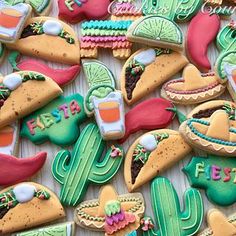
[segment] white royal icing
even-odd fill
[[[139,144],[141,144],[146,150],[151,152],[155,150],[157,147],[157,142],[154,136],[155,135],[149,134],[147,134],[142,137],[141,138],[139,142]]]
[[[227,73],[227,77],[229,81],[229,82],[231,85],[234,91],[235,93],[236,91],[236,85],[235,81],[233,77],[233,72],[236,71],[236,65],[232,65],[232,66],[228,64],[226,64],[224,68],[226,75]]]
[[[134,56],[134,60],[135,60],[140,63],[146,66],[154,62],[156,58],[156,54],[154,49],[148,49],[144,51],[143,51],[138,54]]]
[[[3,82],[4,86],[5,86],[9,89],[13,91],[14,90],[18,88],[22,83],[22,79],[21,75],[20,75],[16,73],[11,73],[13,74],[10,74],[4,77]]]
[[[50,35],[56,36],[59,35],[63,28],[62,24],[60,22],[53,20],[48,20],[44,22],[43,26],[43,30],[45,34]]]
[[[32,200],[34,197],[35,191],[36,193],[36,189],[33,185],[27,184],[20,184],[15,187],[14,187],[13,191],[17,201],[20,203],[25,203]]]

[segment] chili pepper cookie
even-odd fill
[[[183,77],[179,79],[172,80],[166,83],[162,88],[161,93],[162,97],[171,101],[174,103],[186,105],[189,104],[195,104],[210,100],[215,98],[221,95],[225,91],[226,85],[220,83],[217,77],[213,71],[213,73],[201,74],[199,70],[193,65],[189,64],[190,65],[186,66],[183,72]]]
[[[125,102],[129,105],[131,105],[139,100],[143,97],[156,89],[156,88],[176,74],[183,68],[188,64],[188,60],[183,54],[166,49],[159,49],[147,48],[139,50],[135,53],[128,59],[123,67],[121,74],[121,90],[124,96]]]
[[[143,236],[155,235],[166,236],[188,236],[195,235],[201,226],[204,214],[203,203],[201,195],[199,191],[193,188],[187,189],[184,194],[184,202],[185,206],[183,210],[181,210],[179,199],[177,194],[174,188],[168,179],[162,177],[158,177],[152,182],[151,187],[151,199],[154,215],[159,226],[159,230],[155,230],[152,220],[148,216],[142,220],[142,226]]]
[[[126,155],[124,169],[124,177],[129,193],[140,187],[151,180],[155,177],[160,173],[164,171],[182,159],[191,152],[191,147],[188,145],[177,131],[165,129],[161,129],[146,133],[136,140],[130,147]]]
[[[98,200],[92,200],[83,202],[76,208],[75,213],[75,220],[78,225],[84,228],[93,230],[98,231],[105,231],[105,235],[118,236],[122,236],[127,235],[140,227],[140,218],[142,218],[145,210],[144,204],[144,200],[142,194],[138,193],[119,195],[116,192],[113,186],[107,185],[102,188],[100,192]]]
[[[0,192],[0,197],[1,201],[0,208],[0,230],[1,234],[5,234],[27,229],[56,220],[65,216],[64,210],[56,195],[51,191],[45,187],[41,185],[35,183],[29,182],[25,182],[10,187],[5,189]]]
[[[101,160],[106,145],[100,134],[98,127],[94,124],[90,122],[83,130],[75,145],[73,150],[71,153],[67,150],[63,150],[58,153],[55,158],[52,165],[52,174],[56,181],[61,184],[60,199],[63,205],[72,206],[78,205],[83,199],[89,185],[94,184],[101,185],[106,183],[113,178],[119,169],[123,159],[123,151],[120,147],[113,145],[107,151],[104,158]]]
[[[51,17],[36,17],[28,20],[25,25],[22,33],[18,41],[13,44],[7,44],[7,47],[18,51],[24,55],[33,56],[46,60],[61,63],[70,64],[74,65],[80,63],[80,46],[78,38],[75,32],[70,26],[63,22],[55,18]]]
[[[17,120],[25,116],[43,106],[58,96],[63,92],[58,85],[50,78],[43,75],[39,73],[30,71],[20,71],[22,72],[13,73],[1,78],[0,79],[0,128],[11,124]]]

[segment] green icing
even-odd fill
[[[0,45],[0,58],[2,58],[4,54],[5,48],[3,44],[1,42]]]
[[[143,14],[146,15],[156,15],[165,17],[173,21],[183,21],[190,20],[197,12],[200,8],[203,2],[202,0],[142,0],[143,2]]]
[[[119,201],[115,200],[114,201],[110,201],[106,203],[105,208],[105,212],[107,216],[110,216],[120,213],[121,209],[121,205]]]
[[[86,121],[87,117],[83,105],[84,101],[83,97],[79,94],[75,94],[67,97],[62,96],[58,97],[47,105],[28,116],[23,119],[21,132],[21,136],[30,139],[33,143],[37,144],[41,144],[48,141],[60,146],[70,145],[76,142],[80,134],[79,125]]]
[[[48,227],[36,229],[35,230],[18,233],[14,236],[72,236],[73,234],[73,228],[74,226],[72,222],[70,222],[66,223],[57,225],[53,225]]]
[[[122,152],[122,156],[118,158],[112,158],[111,156],[112,148],[109,148],[105,155],[105,157],[101,159],[106,145],[100,134],[99,128],[95,124],[91,123],[84,128],[71,153],[67,150],[63,150],[58,153],[55,158],[52,165],[52,173],[57,182],[59,182],[62,186],[61,185],[60,199],[63,204],[69,206],[76,206],[82,201],[85,194],[90,184],[94,184],[101,185],[106,183],[113,178],[119,169],[121,165],[123,158],[123,151],[121,147],[119,147]]]
[[[172,43],[181,45],[183,42],[183,35],[181,30],[178,25],[170,20],[163,17],[155,16],[147,16],[143,18],[142,18],[134,23],[136,26],[132,33],[135,36],[139,37],[143,37],[145,38],[168,43]]]
[[[189,164],[184,167],[183,171],[187,176],[190,183],[192,187],[200,188],[205,190],[208,199],[214,203],[223,206],[227,206],[232,204],[236,202],[236,158],[227,158],[219,156],[209,155],[206,157],[193,157]]]
[[[201,225],[203,218],[204,212],[202,200],[200,193],[198,190],[191,188],[187,189],[184,194],[185,210],[181,211],[178,196],[174,188],[168,179],[162,177],[158,177],[152,182],[151,187],[151,195],[153,211],[159,226],[159,230],[154,230],[151,226],[147,231],[143,231],[143,236],[190,236],[195,234],[199,229]]]
[[[85,36],[124,36],[126,34],[127,30],[110,30],[94,29],[82,29],[81,32],[82,35]]]

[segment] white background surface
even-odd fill
[[[53,159],[60,148],[52,144],[48,143],[40,146],[36,146],[24,138],[20,143],[20,148],[19,157],[26,157],[31,156],[40,151],[48,151],[48,156],[47,161],[41,172],[36,175],[32,180],[33,181],[40,183],[48,187],[59,195],[60,190],[60,186],[53,178],[51,172],[51,164]],[[181,170],[189,161],[190,157],[194,155],[194,152],[191,155],[178,163],[173,167],[161,175],[170,179],[176,189],[179,196],[181,205],[182,205],[183,193],[189,186],[188,180]],[[120,61],[112,57],[112,51],[99,51],[99,59],[109,67],[116,77],[118,86],[119,88],[119,77],[124,61]],[[72,94],[77,92],[83,95],[85,95],[88,88],[87,81],[82,71],[75,81],[64,89],[64,95]],[[124,182],[123,173],[123,165],[118,173],[114,178],[112,182],[111,182],[117,190],[119,194],[128,193]],[[150,188],[148,183],[140,189],[139,190],[144,196],[146,204],[146,216],[153,216],[150,199]],[[236,209],[235,205],[228,207],[221,208],[210,203],[207,199],[204,191],[201,191],[204,202],[205,212],[212,207],[216,207],[224,212],[226,215],[234,213]],[[98,198],[99,186],[90,185],[84,200],[88,200]],[[82,229],[83,228],[77,227],[76,230],[76,235],[81,236],[89,236],[104,235],[104,233],[99,233]],[[0,68],[1,74],[6,75],[13,72],[6,59]],[[209,57],[213,65],[217,57],[218,52],[214,44],[209,49]],[[139,132],[134,135],[124,144],[125,152],[129,146],[137,138],[143,133]],[[65,220],[73,220],[74,208],[66,208],[67,216]],[[54,0],[53,9],[50,15],[56,17],[58,12],[57,5],[57,0]],[[182,107],[178,106],[185,115],[192,110],[193,106]],[[142,99],[144,100],[153,97],[159,97],[159,88],[157,91]],[[169,128],[177,130],[179,125],[176,118]],[[79,34],[80,25],[71,25],[76,31]],[[186,34],[187,24],[181,24],[184,34]],[[48,64],[56,68],[61,68],[64,66],[50,63]],[[222,98],[230,99],[228,92],[221,97]],[[229,21],[222,21],[222,26],[228,22]],[[204,220],[202,228],[205,228],[205,218]],[[181,74],[175,76],[175,78],[181,77]],[[127,106],[126,108],[127,112],[129,109]],[[135,46],[133,51],[135,51],[136,47]]]

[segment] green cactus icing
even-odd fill
[[[111,216],[116,214],[119,213],[120,213],[121,209],[121,205],[119,201],[115,200],[111,201],[110,201],[106,203],[105,208],[105,212],[107,216]]]
[[[23,119],[21,132],[21,136],[28,138],[35,144],[41,144],[47,141],[50,141],[55,144],[61,146],[70,145],[76,142],[80,134],[79,125],[84,122],[87,118],[83,105],[84,99],[80,94],[75,94],[67,97],[61,96],[57,98],[44,107],[40,109],[28,116]]]
[[[53,162],[52,167],[52,173],[55,179],[62,185],[60,194],[60,198],[61,202],[65,205],[72,206],[76,206],[82,201],[85,194],[90,183],[95,184],[104,184],[114,177],[118,170],[122,162],[123,158],[121,157],[116,158],[112,157],[111,158],[112,148],[107,151],[105,156],[101,162],[100,160],[102,155],[105,148],[105,141],[103,141],[98,128],[95,124],[91,123],[85,127],[76,143],[72,152],[65,150],[60,151],[56,156]],[[123,150],[122,155],[123,157]]]
[[[191,19],[200,8],[203,2],[202,0],[143,0],[143,14],[146,15],[155,15],[162,16],[174,21],[185,21]]]
[[[158,177],[152,182],[151,189],[151,195],[153,210],[157,220],[159,226],[159,230],[155,231],[152,227],[143,228],[143,236],[168,236],[172,235],[177,236],[189,236],[193,235],[197,232],[201,225],[203,218],[204,213],[202,199],[199,191],[190,187],[184,194],[185,210],[181,212],[178,196],[174,188],[168,179],[162,177]]]
[[[208,199],[214,203],[223,206],[227,206],[233,204],[236,200],[236,160],[233,158],[229,158],[225,159],[224,157],[209,155],[206,157],[193,157],[188,165],[184,167],[183,171],[187,176],[190,183],[192,187],[200,188],[205,190]]]

